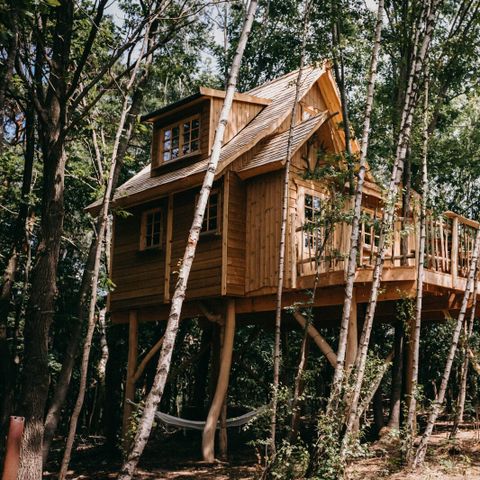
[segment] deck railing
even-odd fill
[[[427,219],[426,253],[425,266],[428,270],[450,275],[454,278],[468,276],[471,259],[478,223],[451,212],[439,216],[429,215]],[[316,229],[297,227],[295,234],[295,239],[297,262],[296,271],[298,276],[312,275],[316,272],[325,273],[345,270],[348,260],[351,230],[351,226],[345,222],[339,222],[330,228],[324,227]],[[419,224],[416,217],[406,219],[400,218],[396,219],[391,240],[385,256],[385,266],[394,267],[415,266],[418,260]],[[357,268],[373,268],[377,252],[379,222],[374,218],[369,222],[363,221],[359,243],[359,251]]]

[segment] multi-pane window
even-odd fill
[[[199,116],[193,116],[177,124],[168,127],[162,130],[162,149],[163,161],[166,162],[200,151],[200,141],[199,137],[200,133],[200,125]]]
[[[213,190],[210,195],[208,200],[202,227],[202,233],[211,233],[218,232],[219,228],[219,206],[220,196],[218,191]]]
[[[364,242],[364,246],[371,249],[375,247],[378,247],[380,234],[379,221],[376,214],[368,211],[363,211],[363,217],[362,226]]]
[[[161,247],[162,237],[162,209],[153,209],[143,213],[142,218],[140,249],[143,250]]]
[[[315,248],[317,244],[317,240],[319,239],[321,232],[319,223],[320,221],[322,205],[322,199],[318,196],[309,194],[305,194],[304,207],[304,237],[305,247],[310,248]]]

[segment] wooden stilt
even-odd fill
[[[234,340],[235,326],[235,303],[234,299],[229,299],[227,303],[227,308],[220,367],[216,389],[207,418],[202,437],[202,451],[203,459],[207,462],[212,463],[215,458],[215,452],[214,448],[216,427],[218,422],[227,392],[231,365]]]
[[[349,369],[354,365],[355,359],[357,355],[358,343],[358,333],[357,310],[356,293],[354,288],[352,299],[351,313],[349,323],[347,342],[346,358],[345,359],[346,368]]]
[[[128,403],[128,400],[134,401],[135,387],[135,376],[138,348],[138,326],[137,311],[133,310],[129,312],[129,347],[128,354],[127,373],[125,391],[123,418],[123,423],[122,436],[124,443],[128,440],[128,433],[132,411],[132,405]]]
[[[224,401],[222,407],[220,419],[219,442],[219,458],[224,461],[227,460],[228,452],[228,440],[226,423],[227,417],[227,395],[225,395]]]

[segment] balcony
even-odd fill
[[[434,286],[456,290],[464,290],[469,271],[478,223],[450,211],[439,216],[429,215],[427,219],[427,228],[425,270],[425,282],[427,286]],[[345,222],[338,222],[326,234],[327,227],[316,229],[296,228],[295,235],[296,262],[292,270],[293,288],[308,288],[313,286],[316,275],[318,287],[345,284],[345,273],[350,245],[351,226]],[[419,222],[414,218],[396,218],[392,236],[386,253],[382,281],[386,282],[415,281],[419,247]],[[378,238],[378,219],[372,217],[371,212],[364,212],[360,238],[359,253],[357,260],[356,282],[370,282],[377,252]],[[370,215],[370,221],[365,221],[366,215]]]

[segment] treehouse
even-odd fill
[[[258,322],[271,328],[274,320],[285,160],[297,72],[293,72],[244,93],[236,93],[225,136],[215,182],[208,202],[199,243],[189,280],[182,319],[202,317],[224,324],[225,332],[218,386],[209,415],[216,425],[227,387],[235,325]],[[225,92],[201,87],[197,93],[144,116],[143,121],[153,125],[151,163],[116,190],[112,209],[128,211],[130,215],[115,215],[111,272],[115,288],[109,295],[109,309],[113,323],[130,323],[130,345],[126,397],[132,399],[139,370],[159,347],[159,342],[139,366],[137,356],[137,330],[142,322],[167,320],[176,280],[177,266],[183,255],[197,197],[206,169]],[[348,177],[342,155],[345,150],[339,95],[328,64],[304,69],[292,141],[292,161],[289,194],[283,307],[310,300],[309,290],[315,287],[313,337],[327,355],[329,350],[319,340],[315,327],[338,325],[341,317],[351,228],[348,219]],[[466,282],[477,223],[448,211],[442,216],[428,218],[423,320],[438,320],[458,312]],[[410,215],[402,219],[400,208],[385,263],[376,321],[392,321],[395,316],[395,301],[415,295],[416,273],[419,240],[416,202],[414,198]],[[356,354],[358,334],[368,301],[378,238],[378,221],[382,215],[382,189],[367,172],[363,201],[362,225],[346,362],[352,362]],[[291,314],[285,311],[285,321],[292,326],[297,325]],[[352,140],[351,150],[358,153],[358,144]],[[131,410],[126,402],[126,419]]]

